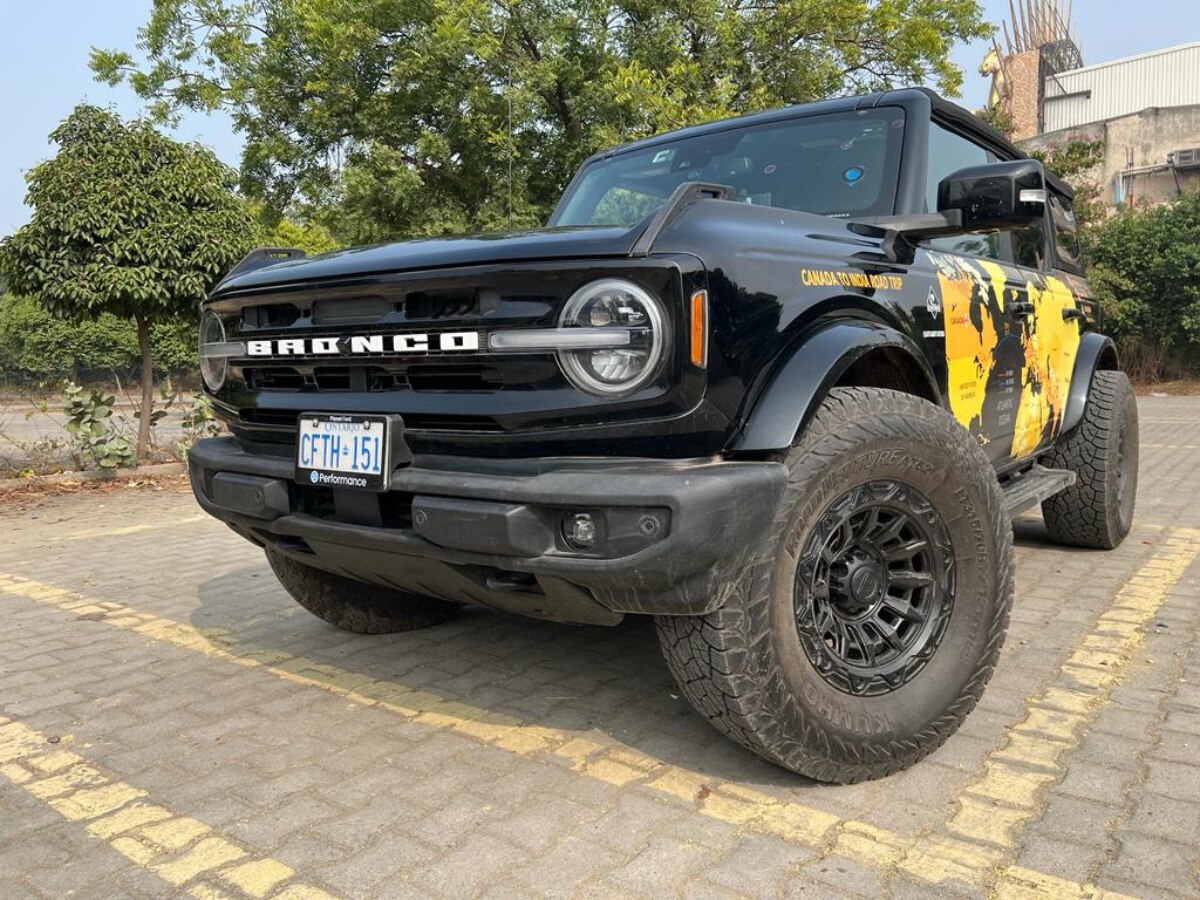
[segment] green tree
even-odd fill
[[[35,299],[8,294],[0,297],[0,369],[5,375],[40,380],[53,377],[68,377],[80,381],[82,369],[125,370],[136,356],[136,341],[132,325],[108,315],[76,324],[53,315]]]
[[[98,78],[112,84],[125,80],[165,119],[182,110],[227,109],[247,141],[241,172],[244,188],[281,211],[299,197],[346,239],[359,240],[539,222],[581,159],[599,148],[685,124],[863,89],[928,82],[953,95],[962,79],[948,57],[954,42],[989,36],[978,0],[816,0],[617,0],[156,0],[149,20],[137,37],[144,59],[122,50],[94,50],[92,66]]]
[[[280,217],[268,225],[264,224],[260,230],[257,243],[261,246],[296,248],[304,250],[309,256],[336,250],[341,246],[331,232],[324,225],[311,221],[303,221],[286,217]],[[260,204],[252,204],[252,208],[260,220],[274,218],[268,215]]]
[[[1089,280],[1104,305],[1107,328],[1119,342],[1126,369],[1144,378],[1157,378],[1169,373],[1170,368],[1193,368],[1200,353],[1200,190],[1186,193],[1177,202],[1143,209],[1123,207],[1112,218],[1092,226],[1086,234],[1087,253],[1090,260]]]
[[[0,268],[7,272],[10,290],[35,297],[51,312],[70,319],[96,318],[106,312],[135,323],[141,370],[141,403],[137,454],[143,458],[148,449],[154,390],[152,328],[160,320],[193,316],[207,291],[253,244],[255,227],[246,203],[231,192],[231,172],[205,147],[172,141],[143,121],[125,123],[110,111],[82,104],[50,134],[60,149],[55,157],[35,167],[28,175],[28,203],[34,208],[30,222],[0,244]]]
[[[95,318],[73,322],[51,313],[36,299],[9,294],[0,295],[0,374],[44,382],[69,377],[78,383],[86,374],[116,372],[123,376],[136,370],[139,360],[136,323],[105,313]],[[191,317],[167,319],[157,322],[151,329],[152,355],[157,373],[194,372],[197,366],[196,324]]]
[[[1103,162],[1104,145],[1103,140],[1072,139],[1047,148],[1031,150],[1030,155],[1042,161],[1045,167],[1068,183],[1073,189],[1075,196],[1073,207],[1079,224],[1083,229],[1104,218],[1105,206],[1100,199],[1101,188],[1096,179],[1097,167]]]

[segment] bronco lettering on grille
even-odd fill
[[[464,352],[477,351],[480,346],[480,334],[474,331],[458,332],[357,335],[337,337],[263,339],[246,341],[247,355],[257,357],[294,356],[326,356],[330,355],[351,356],[401,354],[420,354],[432,352]]]

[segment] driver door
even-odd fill
[[[946,366],[946,397],[953,415],[978,441],[993,463],[999,467],[1010,460],[1020,405],[1020,386],[1027,357],[1021,338],[1029,303],[1026,277],[1005,259],[1009,249],[1002,234],[988,231],[933,239],[925,243],[935,275],[934,300],[941,310]],[[962,168],[994,162],[998,159],[991,151],[958,133],[931,122],[927,174],[927,210],[935,210],[937,185],[943,178]]]
[[[1013,232],[1008,236],[1019,279],[1025,282],[1019,320],[1020,345],[1023,358],[1019,397],[1010,453],[1013,459],[1026,458],[1051,445],[1060,431],[1081,336],[1082,313],[1073,292],[1064,279],[1055,275],[1050,267],[1054,248],[1048,238],[1056,224],[1051,215],[1056,209],[1073,224],[1069,202],[1048,191],[1050,208],[1042,224]]]

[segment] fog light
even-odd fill
[[[597,534],[595,522],[589,513],[575,513],[567,515],[564,519],[562,529],[564,539],[569,545],[578,549],[586,549],[591,547],[595,542]]]

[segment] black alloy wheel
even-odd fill
[[[817,672],[834,687],[854,695],[874,696],[894,690],[918,674],[939,646],[952,611],[954,599],[954,552],[946,524],[931,502],[915,488],[898,481],[876,480],[855,487],[830,503],[805,542],[796,572],[794,599],[797,626],[802,646]]]

